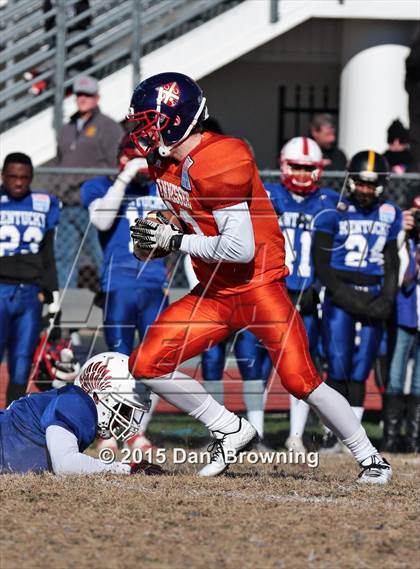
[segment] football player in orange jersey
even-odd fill
[[[199,473],[203,476],[214,476],[226,470],[232,458],[256,439],[255,429],[244,419],[239,418],[215,401],[198,382],[176,370],[181,363],[222,340],[234,331],[246,328],[255,334],[265,345],[284,386],[296,397],[306,401],[352,452],[362,469],[358,479],[363,482],[386,483],[393,477],[391,468],[369,441],[365,431],[344,398],[321,381],[311,360],[306,333],[301,319],[288,296],[284,281],[288,273],[285,263],[284,242],[274,210],[261,182],[255,161],[247,144],[239,139],[202,131],[201,123],[207,116],[206,101],[200,88],[192,79],[182,74],[169,72],[154,76],[139,84],[132,97],[128,120],[135,123],[131,136],[139,150],[148,160],[151,174],[165,203],[181,222],[185,232],[166,221],[138,220],[132,230],[135,252],[140,250],[179,251],[190,254],[199,283],[191,292],[162,312],[148,332],[145,340],[129,357],[130,372],[153,391],[206,425],[214,437],[210,461]]]

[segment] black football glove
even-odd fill
[[[130,464],[130,474],[143,474],[153,476],[166,474],[162,467],[156,464],[151,463],[146,460],[142,460],[142,461],[138,463],[134,463]]]
[[[296,308],[299,312],[301,316],[312,315],[316,311],[319,301],[319,297],[318,293],[315,288],[309,286],[306,290],[302,291],[293,291],[289,290],[288,292],[291,299]]]
[[[106,301],[106,293],[101,291],[100,291],[95,294],[93,301],[93,304],[97,307],[103,310],[105,309]]]
[[[392,311],[394,303],[394,299],[384,295],[380,295],[370,302],[367,307],[367,317],[372,320],[385,321],[391,316]]]
[[[333,294],[332,297],[333,302],[350,314],[355,318],[366,319],[369,305],[375,298],[371,293],[354,289],[353,287],[343,284],[341,284]]]

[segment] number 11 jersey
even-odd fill
[[[340,195],[330,188],[320,188],[303,197],[292,194],[286,187],[278,183],[266,183],[265,187],[271,199],[278,217],[278,221],[285,237],[286,251],[286,263],[290,273],[286,280],[287,288],[293,291],[305,290],[311,286],[315,279],[315,273],[312,252],[312,243],[314,228],[317,220],[328,211],[334,212]]]

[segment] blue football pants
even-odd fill
[[[117,351],[128,355],[133,351],[135,331],[138,331],[141,340],[143,339],[149,326],[155,321],[159,314],[168,304],[168,298],[162,288],[129,287],[107,292],[104,313],[104,332],[109,351]]]
[[[40,336],[42,315],[42,304],[38,298],[39,288],[33,285],[9,284],[0,283],[0,362],[2,362],[6,349],[8,353],[8,364],[9,382],[25,387],[29,377],[33,356]]]

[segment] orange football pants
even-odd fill
[[[129,368],[135,378],[154,378],[171,373],[184,361],[201,353],[238,330],[246,328],[257,336],[269,351],[274,366],[285,388],[297,398],[303,398],[313,391],[321,382],[310,356],[306,332],[301,318],[290,300],[283,282],[273,282],[236,295],[225,296],[201,295],[200,285],[188,294],[168,307],[148,330],[144,342],[130,355]]]

